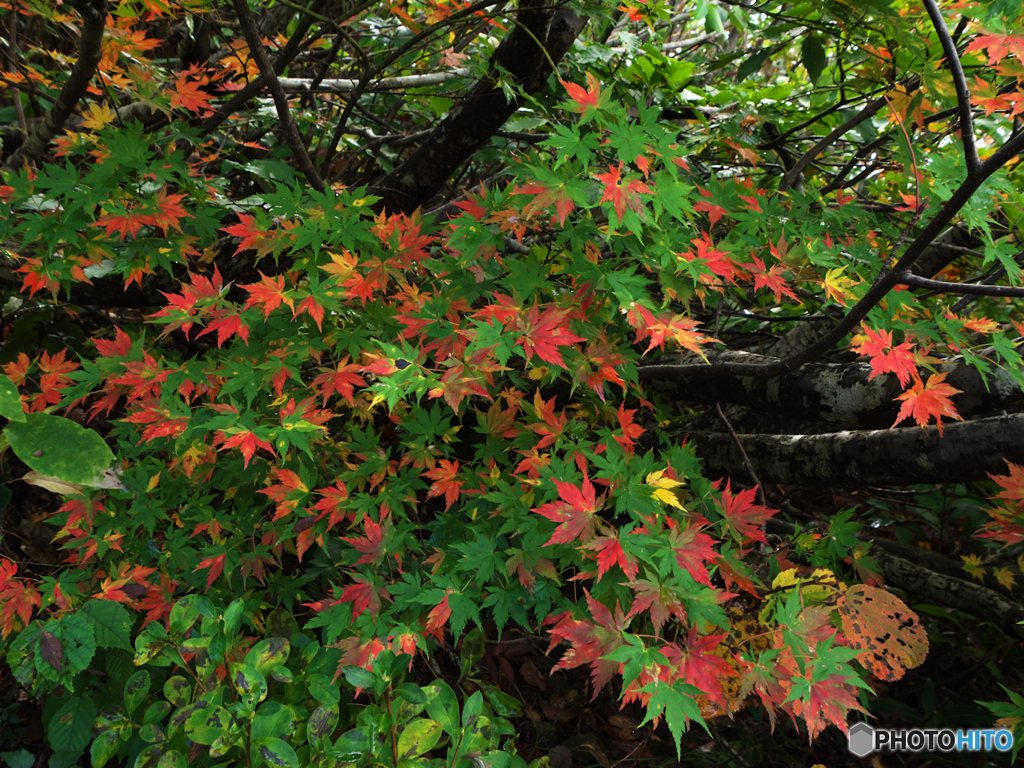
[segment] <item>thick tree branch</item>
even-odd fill
[[[498,47],[491,61],[493,77],[479,81],[463,101],[454,108],[438,126],[430,140],[426,141],[398,168],[370,187],[369,193],[382,198],[377,207],[392,212],[412,212],[433,198],[460,165],[480,149],[520,106],[520,99],[508,100],[498,80],[498,72],[507,73],[515,85],[530,94],[543,87],[551,70],[548,61],[559,62],[584,26],[585,20],[565,8],[555,9],[540,0],[524,0],[520,5],[515,26]]]
[[[962,579],[938,573],[910,562],[889,552],[881,547],[873,546],[870,553],[879,565],[888,583],[906,591],[922,597],[932,603],[957,609],[996,623],[1015,636],[1024,639],[1024,626],[1018,625],[1024,618],[1024,609],[1017,603],[994,591]]]
[[[106,0],[85,0],[74,5],[81,15],[83,24],[79,45],[79,53],[71,72],[53,106],[39,123],[35,130],[4,164],[6,169],[17,169],[45,152],[51,140],[63,126],[86,91],[102,57],[101,44],[104,32],[107,7]]]
[[[1024,414],[1013,414],[965,422],[945,423],[943,435],[939,435],[937,427],[911,427],[853,432],[849,431],[811,435],[742,435],[744,447],[759,478],[766,484],[774,483],[852,487],[964,482],[987,479],[988,474],[1005,473],[1006,461],[1024,464],[1024,442],[1020,439],[1024,425]],[[671,431],[672,439],[689,440],[704,463],[704,470],[708,477],[745,476],[746,468],[732,436],[724,432],[700,432],[687,429]]]
[[[669,364],[638,367],[639,381],[670,399],[710,404],[719,401],[743,405],[760,411],[850,427],[888,427],[895,419],[900,406],[894,399],[906,389],[894,374],[884,374],[871,378],[871,365],[865,361],[836,364],[808,364],[797,370],[772,378],[727,375],[717,378],[714,387],[707,387],[707,383],[676,375],[682,366]],[[1024,400],[1024,392],[1009,374],[997,368],[984,379],[974,367],[960,362],[935,366],[934,371],[947,374],[947,382],[962,392],[954,397],[954,404],[963,417],[988,416],[1016,406]],[[707,352],[709,362],[713,365],[734,364],[772,365],[773,359],[738,351]],[[665,356],[669,363],[685,359],[681,356]],[[919,373],[925,376],[930,372],[920,368]]]
[[[266,82],[276,105],[277,112],[282,124],[284,136],[296,159],[297,164],[311,186],[319,192],[325,191],[325,186],[309,157],[290,112],[287,96],[281,86],[273,67],[262,46],[258,29],[248,7],[246,0],[233,0],[233,5],[249,47],[250,54],[254,57],[261,75]]]

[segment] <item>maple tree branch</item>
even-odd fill
[[[961,127],[961,138],[964,148],[966,166],[969,173],[980,169],[980,162],[975,143],[969,90],[957,49],[951,37],[941,12],[934,0],[922,0],[942,47],[953,81],[957,96]]]
[[[250,55],[254,57],[260,72],[268,87],[275,102],[278,115],[281,121],[285,139],[291,148],[300,169],[313,188],[320,192],[325,190],[324,183],[311,161],[290,112],[287,96],[278,80],[277,75],[262,46],[258,30],[252,15],[249,11],[247,0],[233,0],[233,4],[249,48]]]
[[[758,503],[762,505],[766,504],[763,488],[756,472],[753,467],[740,439],[729,420],[723,411],[719,402],[715,402],[715,408],[718,415],[725,424],[737,447],[743,459],[744,464],[757,489],[758,497]]]
[[[471,91],[439,124],[431,137],[397,168],[373,184],[367,192],[382,198],[375,207],[379,210],[410,213],[433,198],[458,167],[482,147],[520,106],[520,98],[509,101],[496,78],[489,77],[479,80]],[[541,0],[523,0],[517,10],[517,23],[496,49],[491,60],[491,72],[499,68],[509,74],[516,85],[528,93],[539,91],[545,84],[551,71],[549,62],[559,62],[571,46],[587,21],[566,8],[555,9]]]
[[[937,280],[924,278],[909,272],[903,272],[899,278],[900,283],[907,286],[931,290],[940,293],[950,293],[998,297],[1024,298],[1024,287],[986,285],[982,284],[971,284]]]
[[[725,363],[719,366],[707,365],[689,365],[677,367],[674,375],[708,378],[728,374],[774,378],[820,357],[829,351],[858,325],[867,315],[899,282],[900,276],[909,272],[917,260],[940,235],[981,186],[985,180],[1024,149],[1024,132],[1010,139],[973,172],[968,172],[967,177],[909,246],[895,266],[873,285],[841,321],[816,342],[780,361],[766,364]]]
[[[262,74],[247,84],[237,92],[211,116],[202,121],[200,128],[204,133],[212,131],[218,127],[245,104],[249,100],[262,90],[265,85],[265,80]],[[314,14],[306,8],[300,18],[296,29],[274,61],[273,69],[276,74],[283,72],[285,68],[303,48],[311,44],[312,40],[304,42],[305,35],[311,27]]]
[[[45,152],[51,140],[68,120],[79,101],[85,94],[102,56],[101,44],[104,33],[107,8],[106,0],[85,0],[72,4],[79,12],[83,21],[79,45],[79,53],[71,72],[53,106],[38,124],[34,132],[28,136],[24,142],[3,164],[6,169],[16,169]]]
[[[803,171],[817,156],[841,137],[865,121],[871,118],[888,103],[885,94],[869,102],[855,115],[836,128],[820,140],[797,161],[780,182],[778,191],[783,192],[791,189]],[[917,89],[920,83],[920,78],[915,76],[908,79],[903,85],[907,92]]]
[[[816,434],[752,434],[742,436],[746,451],[759,478],[766,484],[826,485],[836,487],[853,487],[965,482],[986,480],[990,474],[1005,472],[1006,462],[1024,463],[1024,443],[1020,439],[1024,424],[1024,414],[1017,413],[961,422],[943,422],[944,433],[940,436],[936,425],[924,427],[910,426],[886,429],[832,432]],[[738,475],[744,471],[743,461],[731,434],[682,427],[666,430],[671,439],[686,440],[693,447],[708,477]]]
[[[822,432],[845,428],[877,428],[890,426],[898,415],[899,403],[894,399],[906,389],[892,372],[874,376],[870,362],[853,361],[844,363],[810,363],[774,379],[753,376],[723,375],[717,378],[713,387],[698,379],[678,377],[677,372],[682,366],[678,364],[639,366],[638,377],[646,389],[654,389],[670,400],[711,404],[718,401],[749,407],[760,413],[793,416],[820,424]],[[1024,404],[1024,396],[1019,385],[1008,372],[997,368],[986,378],[973,366],[954,361],[933,366],[932,373],[946,373],[946,382],[962,392],[954,397],[958,410],[965,417],[989,416]],[[713,367],[730,363],[775,364],[780,359],[738,351],[708,351],[707,356]],[[670,354],[668,360],[689,360],[697,356]],[[754,431],[737,422],[739,433]],[[927,378],[928,370],[918,367],[917,374]]]

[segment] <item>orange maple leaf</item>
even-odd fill
[[[587,75],[589,90],[577,84],[560,79],[561,84],[565,87],[569,95],[577,105],[577,109],[581,114],[586,115],[591,111],[598,109],[598,101],[600,97],[600,86],[598,81],[594,75],[588,72]]]
[[[907,342],[894,347],[892,332],[885,330],[877,330],[865,327],[864,334],[854,337],[852,347],[863,355],[871,358],[871,371],[869,380],[885,373],[895,373],[901,385],[906,386],[912,378],[919,378],[911,343]]]
[[[428,498],[444,495],[446,503],[446,512],[460,495],[464,481],[457,479],[459,471],[459,461],[440,460],[437,466],[424,472],[423,475],[430,479],[435,481],[431,486],[427,495]]]
[[[618,220],[621,221],[627,207],[643,216],[642,204],[638,196],[641,192],[651,194],[651,189],[643,182],[638,179],[621,178],[621,171],[624,164],[620,162],[617,168],[609,164],[609,172],[604,174],[594,174],[594,177],[605,184],[603,195],[599,202],[612,202]]]
[[[926,385],[919,379],[906,391],[895,399],[904,401],[893,427],[905,419],[912,416],[919,426],[924,427],[933,415],[936,419],[939,435],[943,434],[942,415],[961,421],[965,420],[957,412],[950,399],[952,395],[960,393],[962,391],[944,383],[947,373],[938,373],[930,376]]]

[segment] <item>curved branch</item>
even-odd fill
[[[970,295],[979,295],[997,297],[1009,297],[1013,298],[1024,297],[1024,287],[1004,286],[977,284],[970,284],[936,280],[924,278],[909,272],[905,272],[900,275],[899,280],[901,284],[911,287],[927,289],[940,293],[952,293]]]
[[[817,156],[841,137],[865,121],[871,118],[888,103],[885,94],[866,104],[858,113],[836,128],[820,140],[798,160],[783,178],[779,185],[779,192],[792,188],[803,171]],[[908,92],[917,89],[920,83],[920,78],[916,76],[908,80],[903,86]]]
[[[1024,425],[1024,413],[944,424],[944,434],[940,436],[936,426],[860,431],[848,431],[811,435],[742,435],[744,447],[759,478],[766,484],[774,483],[852,487],[962,482],[984,480],[991,474],[1005,472],[1006,462],[1024,463],[1024,443],[1020,438]],[[703,432],[680,429],[671,431],[671,438],[691,441],[708,477],[729,476],[745,477],[748,472],[730,434],[722,432]]]
[[[78,102],[84,95],[102,57],[101,44],[104,32],[107,6],[106,0],[94,0],[74,4],[82,17],[83,23],[78,58],[54,105],[39,123],[35,130],[4,164],[6,169],[16,169],[45,152],[51,140],[69,118]]]
[[[941,11],[933,0],[922,0],[942,46],[952,77],[957,96],[961,127],[961,137],[964,148],[966,166],[969,173],[976,171],[981,167],[974,138],[969,88],[960,61],[959,54],[947,28]]]
[[[297,164],[310,184],[319,192],[325,191],[325,185],[311,161],[290,112],[287,97],[265,52],[260,41],[259,32],[245,0],[233,0],[234,7],[248,44],[250,53],[255,59],[261,75],[266,82],[274,100],[284,133],[285,138],[295,157]]]

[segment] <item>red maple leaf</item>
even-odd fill
[[[449,594],[445,595],[441,602],[437,605],[429,612],[425,632],[441,639],[443,628],[450,617],[452,612],[448,602]]]
[[[187,195],[181,194],[168,194],[165,189],[161,189],[158,194],[153,204],[153,224],[166,232],[169,227],[181,233],[180,219],[193,216],[182,207],[181,202]]]
[[[777,510],[755,504],[756,488],[740,490],[734,495],[731,491],[731,479],[723,490],[720,505],[724,517],[723,521],[727,530],[733,533],[741,545],[748,540],[752,540],[767,543],[763,527],[766,520],[776,514]]]
[[[214,310],[209,317],[216,317],[212,321],[208,321],[205,329],[198,334],[196,338],[216,332],[217,336],[217,346],[221,347],[227,339],[236,334],[247,346],[250,328],[243,322],[241,316],[235,312],[224,310]]]
[[[559,524],[545,546],[561,543],[572,543],[578,539],[584,545],[594,538],[597,519],[596,513],[601,508],[604,498],[596,499],[594,485],[585,477],[581,488],[570,483],[554,480],[561,501],[548,503],[531,510]]]
[[[644,433],[645,429],[633,423],[633,416],[636,412],[636,409],[625,409],[621,403],[617,414],[620,427],[622,431],[622,438],[617,435],[613,435],[613,439],[622,446],[626,453],[632,455],[634,451],[635,439],[640,437]]]
[[[831,724],[846,732],[848,713],[851,709],[865,711],[858,701],[856,688],[845,682],[849,678],[836,674],[832,674],[817,682],[813,680],[814,670],[811,664],[803,675],[809,684],[809,691],[806,698],[792,700],[791,705],[794,713],[802,718],[807,726],[809,741],[813,741],[824,728]]]
[[[856,336],[851,346],[861,354],[871,358],[871,372],[869,380],[884,373],[895,373],[902,386],[906,386],[912,378],[919,377],[914,354],[912,350],[913,346],[909,341],[894,347],[891,331],[877,330],[865,327],[863,336]]]
[[[108,237],[118,232],[121,241],[129,235],[134,237],[144,226],[152,226],[156,224],[155,218],[148,212],[141,208],[137,202],[133,202],[126,205],[112,204],[114,213],[105,212],[91,225],[104,228]]]
[[[620,177],[624,163],[620,162],[618,168],[609,164],[609,172],[604,174],[594,174],[595,178],[604,183],[603,195],[599,202],[612,202],[618,220],[621,221],[627,207],[632,210],[641,214],[643,213],[642,204],[638,196],[641,192],[651,194],[650,188],[637,178],[632,179]]]
[[[695,686],[724,708],[729,708],[722,689],[722,680],[727,677],[734,676],[736,672],[725,659],[713,653],[727,633],[700,636],[695,626],[691,626],[686,642],[685,649],[676,668],[679,678],[685,682]]]
[[[513,194],[531,194],[536,196],[523,208],[521,215],[525,220],[537,212],[554,205],[556,212],[556,216],[552,218],[552,222],[557,218],[558,226],[563,226],[566,218],[575,206],[575,202],[563,185],[550,185],[540,181],[533,181],[514,189]]]
[[[249,291],[250,296],[243,309],[248,309],[259,304],[263,304],[263,314],[265,318],[275,309],[283,304],[294,310],[294,303],[291,297],[287,295],[284,286],[284,276],[270,277],[260,273],[261,282],[240,286],[243,290]]]
[[[629,580],[634,579],[638,572],[638,564],[636,558],[625,552],[618,536],[601,536],[594,539],[586,545],[587,549],[593,550],[597,553],[598,573],[597,580],[599,581],[608,570],[614,565],[618,565]]]
[[[686,529],[680,530],[671,518],[668,522],[670,529],[668,541],[675,553],[677,564],[684,569],[697,581],[706,586],[711,587],[710,575],[705,563],[710,563],[719,558],[718,553],[714,551],[713,547],[716,543],[710,536],[699,531],[699,523],[690,523]]]
[[[961,391],[943,382],[948,373],[938,373],[930,376],[926,385],[919,379],[906,391],[895,399],[904,401],[893,427],[911,415],[918,425],[924,427],[933,415],[936,419],[939,435],[943,434],[942,415],[961,421],[965,420],[957,412],[950,399],[952,395],[961,393]]]
[[[273,446],[268,442],[260,438],[249,430],[244,429],[234,433],[229,433],[219,429],[215,438],[215,443],[220,443],[220,451],[239,446],[244,458],[244,466],[247,468],[249,462],[257,449],[262,448],[274,455]]]
[[[342,538],[364,555],[354,565],[366,564],[377,565],[383,557],[384,553],[383,543],[385,531],[383,526],[375,522],[369,517],[364,517],[364,530],[366,534],[364,537]]]
[[[1024,64],[1024,35],[1013,35],[991,34],[989,35],[980,35],[970,42],[966,49],[966,52],[981,50],[988,52],[988,65],[995,65],[1008,55],[1016,57],[1020,62]]]
[[[1024,466],[1007,461],[1010,475],[987,475],[1004,489],[991,498],[998,498],[1010,501],[1015,501],[1018,509],[1024,506]]]
[[[715,275],[731,282],[735,282],[736,278],[743,275],[742,269],[734,260],[728,252],[716,249],[710,236],[707,232],[703,232],[700,238],[691,239],[692,244],[696,245],[696,252],[688,251],[678,254],[679,258],[689,262],[698,261]],[[714,282],[713,277],[702,273],[700,277],[701,282],[708,283]]]
[[[312,382],[312,386],[319,389],[321,393],[323,404],[335,393],[339,394],[351,405],[355,406],[354,395],[354,387],[367,385],[365,381],[357,372],[362,368],[358,363],[348,363],[349,358],[345,357],[338,364],[336,370],[328,370],[315,377]]]
[[[428,498],[444,495],[446,503],[446,511],[456,502],[460,494],[465,481],[457,479],[459,472],[459,462],[442,459],[433,469],[425,471],[423,475],[430,479],[435,481],[431,486],[427,495]]]
[[[593,620],[574,620],[568,612],[560,616],[556,624],[550,631],[551,639],[549,651],[559,642],[566,641],[572,646],[564,653],[555,669],[570,669],[590,663],[594,687],[593,700],[621,667],[621,663],[601,658],[625,643],[624,635],[630,621],[617,602],[614,614],[584,590]]]
[[[569,95],[578,106],[578,111],[585,116],[589,112],[597,109],[598,103],[600,96],[600,88],[599,83],[595,76],[588,72],[587,75],[589,90],[577,84],[563,80],[559,81],[566,89]]]
[[[780,264],[774,264],[770,269],[766,269],[765,263],[754,254],[752,263],[743,265],[751,274],[754,278],[754,284],[755,290],[767,287],[774,293],[776,302],[780,302],[783,295],[794,300],[798,298],[793,290],[789,287],[783,277],[784,267]]]
[[[542,312],[536,304],[527,309],[518,319],[517,328],[521,335],[516,339],[516,343],[522,346],[524,357],[528,362],[535,355],[545,361],[564,368],[565,366],[559,347],[585,341],[582,337],[578,336],[570,331],[567,324],[568,310],[550,307]]]
[[[698,201],[693,204],[694,211],[705,211],[708,215],[710,228],[712,227],[726,214],[726,209],[712,200],[712,202]],[[698,186],[697,189],[702,196],[710,198],[714,197],[712,192]]]
[[[227,552],[220,555],[204,558],[194,570],[194,572],[205,568],[209,568],[207,583],[207,590],[209,590],[214,582],[221,574],[224,568]]]
[[[640,579],[629,583],[628,586],[636,592],[633,604],[627,618],[649,610],[652,623],[657,637],[660,631],[670,616],[674,616],[681,622],[686,623],[686,612],[685,607],[674,590],[669,584]]]
[[[338,602],[351,602],[353,606],[353,619],[358,618],[363,612],[368,610],[371,617],[377,618],[379,612],[382,598],[391,602],[392,598],[384,587],[377,587],[361,576],[352,574],[355,583],[346,587],[342,593]]]

